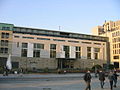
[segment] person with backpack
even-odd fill
[[[87,71],[84,76],[84,80],[86,84],[86,89],[84,90],[91,90],[91,84],[90,86],[91,80],[91,76],[90,71]]]
[[[103,87],[105,83],[104,84],[105,78],[105,73],[101,70],[100,70],[99,74],[99,78],[101,87],[102,89]]]

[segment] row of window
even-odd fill
[[[81,34],[70,33],[64,32],[60,32],[47,30],[37,29],[23,28],[18,27],[14,27],[14,32],[22,33],[31,34],[36,34],[34,35],[38,34],[36,35],[41,34],[39,35],[43,34],[41,35],[52,36],[60,37],[73,38],[81,38],[89,40],[93,40],[106,41],[107,39],[107,38],[96,36]]]
[[[41,48],[42,49],[44,49],[44,44],[35,43],[33,47],[34,47],[33,56],[34,57],[40,57]],[[50,58],[56,58],[56,46],[58,45],[54,44],[50,44]],[[27,57],[27,51],[28,47],[27,43],[22,43],[22,48],[21,52],[22,50],[21,55],[23,57]],[[65,58],[69,58],[70,56],[70,46],[65,46],[67,45],[63,46],[63,50],[65,53]],[[80,46],[76,46],[75,49],[76,51],[75,52],[76,58],[81,58],[81,47]],[[93,58],[98,59],[99,54],[100,50],[100,48],[94,48],[94,55],[95,57]],[[87,47],[87,59],[91,59],[91,47]]]
[[[116,37],[118,38],[114,38],[112,41],[113,43],[118,42],[120,42],[120,37]]]
[[[118,31],[113,33],[112,32],[112,37],[120,36],[120,31]],[[118,27],[118,29],[119,29],[119,28]]]
[[[2,27],[2,30],[10,30],[10,27]]]
[[[118,50],[113,50],[113,54],[120,54],[120,49],[116,49]]]
[[[118,48],[120,48],[120,43],[116,44],[113,44],[113,49]]]
[[[53,41],[56,41],[65,42],[65,40],[59,39],[53,39]],[[81,43],[79,41],[69,40],[67,41],[69,42],[76,43]],[[39,40],[50,40],[52,39],[46,38],[36,38]],[[24,37],[24,36],[21,38],[30,39],[34,39],[34,37]],[[92,42],[81,42],[87,44],[92,44]],[[100,45],[101,45],[101,43],[95,43],[93,44]],[[20,37],[15,35],[15,36],[13,37],[18,38]]]

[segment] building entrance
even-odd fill
[[[67,69],[74,68],[74,65],[75,59],[69,59],[61,58],[63,59],[59,58],[58,61],[58,68],[61,69]]]
[[[116,69],[119,68],[119,62],[114,62],[114,66]]]

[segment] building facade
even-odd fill
[[[102,66],[106,64],[108,59],[107,53],[109,52],[108,49],[108,38],[106,37],[96,36],[83,34],[67,32],[57,31],[41,29],[14,26],[13,24],[1,23],[0,24],[0,65],[3,66],[4,66],[9,54],[13,55],[12,56],[11,58],[12,62],[12,67],[15,68],[23,68],[32,70],[35,69],[43,69],[47,68],[52,69],[65,69],[63,68],[70,69],[70,68],[77,69],[90,68],[98,64]]]
[[[110,46],[110,58],[111,64],[114,64],[115,68],[120,68],[120,20],[117,21],[113,22],[115,21],[110,21],[106,22],[105,20],[105,22],[102,26],[98,26],[93,28],[92,33],[93,35],[104,36],[109,38]]]

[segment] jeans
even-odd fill
[[[113,90],[113,81],[114,80],[110,81],[110,86],[111,90]]]
[[[116,87],[117,81],[117,79],[114,79],[114,87]]]
[[[87,85],[85,90],[91,90],[91,88],[90,81],[86,81],[86,85]]]
[[[104,85],[104,81],[100,81],[101,88],[103,88]]]

